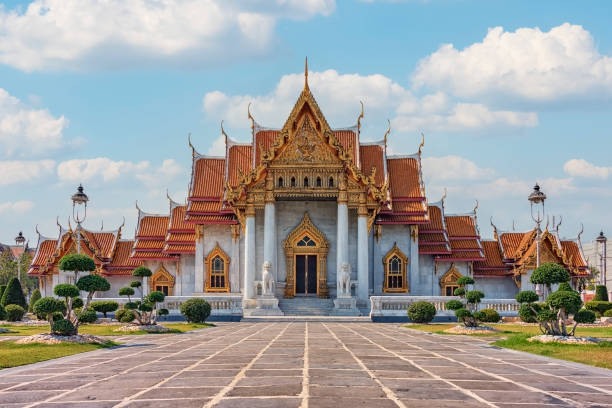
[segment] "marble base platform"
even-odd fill
[[[357,302],[356,298],[352,297],[338,297],[333,300],[334,304],[334,307],[331,312],[331,316],[359,316],[360,312],[357,306]]]
[[[255,300],[255,308],[245,308],[243,311],[244,316],[283,316],[284,314],[278,306],[279,301],[276,297],[272,296],[268,297],[260,297]]]

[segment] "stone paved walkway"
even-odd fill
[[[486,342],[460,336],[438,336],[401,328],[395,324],[309,322],[305,323],[220,323],[217,327],[180,335],[156,335],[124,337],[126,346],[110,350],[102,350],[19,368],[0,371],[0,407],[247,407],[351,407],[482,407],[612,406],[612,371],[531,356],[490,347]]]

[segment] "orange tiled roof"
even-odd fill
[[[577,243],[573,241],[561,241],[561,246],[563,251],[564,251],[567,258],[572,264],[573,267],[578,268],[586,268],[587,266]]]
[[[228,181],[232,187],[236,187],[239,183],[239,175],[241,170],[244,175],[252,169],[252,145],[233,145],[229,147],[228,157],[228,162],[227,166],[228,170]]]
[[[375,224],[424,224],[429,222],[427,216],[428,215],[406,215],[386,214],[382,213],[377,216]]]
[[[357,137],[356,133],[352,130],[333,130],[334,134],[336,138],[342,146],[345,152],[350,153],[352,156],[354,164],[356,163],[357,157]]]
[[[81,231],[83,235],[90,243],[99,254],[102,258],[106,259],[111,258],[115,245],[117,237],[117,233],[113,232],[93,232],[83,229]]]
[[[136,251],[154,251],[163,248],[164,244],[164,240],[158,239],[153,240],[151,239],[136,239],[133,249]]]
[[[164,253],[173,254],[180,254],[182,253],[191,254],[195,253],[195,244],[191,245],[168,244],[167,244],[164,248]]]
[[[191,214],[215,214],[222,210],[222,204],[220,200],[213,201],[191,201],[188,212]]]
[[[166,239],[166,243],[191,243],[195,242],[195,233],[169,233]]]
[[[431,243],[436,244],[443,243],[447,243],[448,241],[446,235],[443,233],[422,233],[424,234],[419,234],[419,244],[424,244]]]
[[[219,198],[223,196],[224,188],[225,159],[221,158],[214,158],[200,157],[195,160],[190,194],[190,198]]]
[[[389,182],[391,194],[394,199],[399,198],[416,198],[425,199],[421,189],[421,181],[418,161],[416,157],[404,157],[400,158],[387,158],[387,170],[389,174]]]
[[[520,232],[504,232],[499,235],[499,238],[503,252],[504,259],[513,259],[518,248],[523,238],[527,234]]]
[[[174,260],[178,259],[175,256],[164,253],[160,250],[161,251],[133,252],[131,258],[135,260]]]
[[[424,225],[419,228],[419,232],[432,230],[435,231],[444,231],[445,229],[443,222],[442,212],[441,208],[435,205],[429,205],[428,208],[429,217],[430,221],[429,224]]]
[[[458,216],[445,216],[445,221],[450,238],[451,237],[478,237],[479,235],[476,230],[476,228],[473,217],[468,215],[460,215]]]
[[[384,182],[385,178],[384,169],[385,171],[384,164],[383,147],[379,145],[360,145],[360,155],[361,169],[364,174],[369,176],[371,173],[373,168],[376,167],[375,180],[376,185],[381,186]]]
[[[436,255],[451,254],[452,252],[449,246],[445,244],[437,244],[431,245],[433,244],[422,245],[419,241],[419,253],[422,254],[432,254]]]
[[[205,215],[195,215],[187,214],[187,222],[192,222],[198,224],[237,224],[238,220],[234,214],[227,214]]]
[[[169,216],[145,215],[140,219],[139,223],[139,227],[135,237],[165,237],[169,222]]]
[[[186,211],[186,205],[178,205],[171,209],[170,225],[168,229],[170,231],[194,231],[195,227],[191,224],[185,221]]]
[[[451,239],[450,244],[453,251],[458,250],[480,250],[481,248],[478,239]]]
[[[436,259],[444,261],[475,261],[484,260],[484,254],[480,251],[454,251],[453,249],[452,254],[448,255],[441,255],[436,257]]]
[[[260,144],[266,152],[270,149],[274,142],[280,134],[280,130],[261,130],[256,133],[255,138],[255,166],[258,166],[261,162],[261,151]]]
[[[45,239],[40,241],[39,241],[37,250],[35,254],[29,269],[28,274],[34,275],[38,274],[40,268],[46,264],[49,259],[53,256],[56,250],[58,241],[50,239]]]
[[[141,265],[141,262],[135,260],[130,257],[134,241],[130,240],[120,240],[117,244],[115,252],[111,262],[104,267],[109,271],[109,274],[117,274],[117,270],[122,269],[127,269],[130,273],[136,267]]]
[[[407,213],[423,213],[427,211],[426,205],[424,201],[393,201],[392,204],[393,214]]]
[[[507,264],[504,264],[498,241],[486,240],[481,242],[483,247],[485,258],[485,260],[474,263],[474,270],[485,270],[496,269],[505,270],[509,272],[511,271],[511,266]]]

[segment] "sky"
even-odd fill
[[[72,211],[70,197],[81,182],[90,198],[85,226],[92,229],[114,230],[125,220],[123,238],[133,237],[137,214],[135,202],[147,213],[168,213],[167,193],[176,201],[185,201],[191,167],[188,133],[200,154],[223,154],[220,122],[233,140],[250,141],[247,104],[260,125],[281,128],[303,86],[304,58],[309,57],[309,85],[331,127],[353,126],[364,102],[361,141],[381,140],[390,120],[389,153],[413,154],[424,133],[423,174],[429,201],[438,201],[447,189],[446,213],[469,213],[478,199],[478,217],[481,236],[492,238],[491,218],[499,230],[526,230],[533,227],[527,197],[536,181],[547,195],[546,215],[563,220],[558,232],[567,239],[576,237],[584,225],[583,242],[591,241],[601,229],[611,235],[610,200],[612,196],[612,27],[609,23],[612,7],[609,2],[424,0],[367,1],[349,0],[58,0],[0,1],[0,242],[12,244],[19,230],[36,246],[37,228],[44,236],[57,236],[57,221],[66,226]]]

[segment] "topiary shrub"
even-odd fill
[[[541,309],[538,304],[530,304],[524,303],[519,306],[518,314],[521,321],[528,323],[537,323],[537,316]]]
[[[133,276],[140,277],[148,277],[152,276],[152,272],[150,269],[143,266],[138,266],[140,267],[135,268],[132,274]]]
[[[197,323],[204,323],[209,316],[210,316],[211,310],[210,304],[205,300],[200,298],[192,298],[181,304],[180,309],[181,314],[185,317],[188,322]]]
[[[94,260],[90,257],[84,254],[72,253],[74,254],[67,254],[61,258],[58,264],[59,269],[65,271],[71,271],[74,273],[75,281],[77,280],[81,272],[93,272],[96,268]]]
[[[32,293],[30,297],[30,299],[28,307],[28,311],[29,313],[33,313],[33,307],[36,302],[40,299],[42,298],[41,293],[39,289],[35,289]]]
[[[5,309],[0,304],[0,320],[6,320],[7,315]]]
[[[600,315],[604,315],[607,311],[612,309],[612,302],[602,301],[591,301],[585,303],[585,308],[594,312],[596,312],[600,314]]]
[[[461,301],[457,300],[451,300],[447,302],[446,302],[445,306],[447,310],[457,310],[463,308],[464,308],[464,304]]]
[[[551,293],[551,285],[557,283],[568,282],[570,279],[570,274],[562,265],[550,262],[541,265],[534,270],[530,278],[530,282],[533,284],[537,284],[544,285],[547,289],[546,293]]]
[[[95,311],[93,310],[84,310],[86,311],[81,311],[77,316],[79,322],[82,323],[95,323],[97,320],[97,315]]]
[[[465,287],[466,285],[470,285],[475,283],[474,279],[468,276],[462,276],[458,278],[456,283],[461,287]]]
[[[71,300],[73,309],[83,308],[84,304],[82,298],[78,297],[73,297]]]
[[[573,320],[577,323],[590,324],[595,322],[596,318],[595,313],[592,311],[586,309],[582,309],[580,310],[574,314]]]
[[[602,315],[605,317],[612,317],[612,309],[608,310]]]
[[[457,288],[456,288],[453,293],[455,297],[456,296],[460,296],[460,297],[465,295],[466,291],[465,292],[465,288],[461,287]]]
[[[567,329],[566,322],[569,314],[577,314],[582,306],[582,301],[578,292],[572,291],[557,291],[548,296],[545,304],[537,314],[537,319],[542,333],[549,335],[563,336],[574,335],[576,327],[580,322],[580,318],[574,320],[574,325],[569,333]],[[579,316],[585,316],[584,313]]]
[[[0,285],[0,299],[1,299],[7,286],[8,285]]]
[[[115,317],[119,322],[128,323],[132,322],[135,318],[136,317],[133,311],[128,309],[120,309],[115,313]]]
[[[413,303],[408,307],[407,312],[408,317],[415,323],[427,323],[431,322],[434,318],[436,314],[436,310],[435,306],[431,303],[424,301],[420,301]]]
[[[70,320],[66,319],[55,321],[52,325],[52,332],[59,335],[66,336],[76,334],[76,327],[72,324]]]
[[[119,294],[121,294],[128,297],[128,302],[125,304],[124,309],[132,311],[134,318],[138,323],[140,325],[156,325],[157,316],[161,314],[157,309],[157,304],[163,302],[166,296],[162,292],[154,291],[145,297],[143,296],[141,300],[132,302],[131,299],[131,295],[133,295],[134,291],[131,287],[125,287],[120,289]],[[139,274],[144,274],[147,272],[140,269]],[[135,269],[135,273],[139,269],[140,267]]]
[[[21,306],[25,310],[28,306],[20,283],[17,278],[12,278],[8,283],[0,301],[0,305],[5,307],[8,305],[13,304]]]
[[[500,322],[501,318],[499,314],[496,310],[489,308],[485,308],[480,311],[482,314],[482,318],[478,320],[480,320],[484,322],[493,323]]]
[[[53,297],[43,297],[34,304],[33,311],[38,317],[44,319],[48,320],[51,328],[52,329],[54,321],[63,319],[63,314],[66,310],[66,306],[63,301],[60,300]]]
[[[595,293],[594,300],[597,301],[609,301],[608,293],[607,288],[605,285],[597,285],[595,288]]]
[[[11,322],[20,321],[26,313],[24,308],[18,305],[14,304],[10,304],[5,307],[4,307],[6,314],[6,320]]]
[[[99,313],[103,313],[105,319],[106,317],[107,319],[107,313],[116,311],[118,309],[119,305],[117,302],[113,301],[97,301],[91,303],[91,308],[97,312]]]
[[[557,291],[573,291],[573,290],[568,282],[561,282],[558,287]]]

